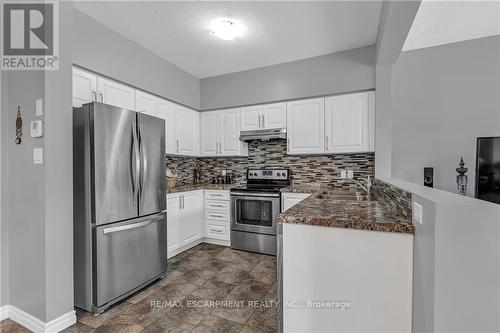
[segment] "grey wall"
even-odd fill
[[[455,170],[462,155],[469,170],[469,194],[473,195],[476,142],[478,136],[500,136],[500,36],[496,36],[402,53],[396,64],[392,68],[391,108],[393,121],[392,126],[392,177],[416,183],[421,183],[424,166],[431,166],[435,168],[435,187],[449,191],[456,192],[455,178],[457,174]]]
[[[45,163],[45,252],[45,275],[46,279],[45,294],[45,312],[44,321],[50,321],[73,310],[73,207],[72,126],[72,50],[71,46],[73,42],[72,25],[73,6],[71,2],[63,2],[59,4],[60,26],[65,28],[59,30],[59,71],[46,71],[44,83],[45,87],[45,135],[44,139],[45,147],[44,151]]]
[[[2,222],[8,224],[9,268],[9,303],[43,320],[45,316],[45,211],[45,182],[44,177],[45,165],[34,165],[32,161],[33,147],[42,147],[44,139],[33,139],[29,137],[29,122],[35,119],[35,99],[44,97],[44,72],[24,71],[3,72],[2,97],[7,97],[6,107],[2,109],[3,122],[2,132],[5,133],[2,152],[8,157],[4,162],[4,172],[2,182],[3,215]],[[21,145],[14,144],[17,106],[20,106],[23,119],[23,140]]]
[[[375,46],[370,46],[322,56],[230,74],[202,79],[201,84],[201,110],[245,105],[284,100],[370,89],[375,88]]]
[[[75,9],[73,17],[74,32],[73,51],[73,62],[81,66],[174,101],[196,109],[200,108],[200,80],[128,39],[108,28],[79,11]]]
[[[8,293],[2,296],[2,304],[12,305],[43,321],[48,322],[73,310],[73,276],[72,209],[72,194],[72,123],[71,112],[72,106],[71,91],[72,69],[71,47],[72,33],[71,24],[72,5],[69,1],[59,4],[60,21],[59,46],[60,67],[58,71],[10,71],[2,73],[1,100],[2,164],[2,289],[8,289]],[[31,120],[44,120],[44,137],[35,139],[30,138],[29,127]],[[20,106],[23,123],[23,140],[19,146],[14,143],[17,106]],[[43,165],[32,164],[33,148],[43,147]],[[44,116],[35,117],[35,101],[40,98],[44,100]],[[9,275],[4,282],[5,273]]]

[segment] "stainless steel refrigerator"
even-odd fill
[[[75,306],[94,313],[100,313],[113,304],[165,275],[167,262],[167,241],[165,171],[165,121],[155,117],[100,103],[95,102],[73,109],[74,204],[74,268]]]

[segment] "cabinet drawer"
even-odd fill
[[[229,201],[215,200],[206,200],[205,203],[205,209],[214,210],[216,210],[229,211],[230,207],[229,205]]]
[[[205,199],[208,200],[222,200],[229,201],[230,197],[229,191],[211,190],[205,190]]]
[[[222,223],[215,221],[207,221],[206,228],[206,237],[211,238],[223,240],[230,240],[229,229],[229,224],[227,223]]]
[[[224,211],[218,210],[209,209],[205,209],[205,219],[207,220],[211,220],[224,221],[229,222],[230,218],[230,215],[229,210]]]

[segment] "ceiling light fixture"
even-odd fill
[[[241,34],[242,30],[240,25],[239,25],[234,22],[227,20],[221,20],[223,21],[215,22],[212,26],[212,34],[223,40],[231,40],[237,37]]]

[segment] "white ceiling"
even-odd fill
[[[423,48],[490,36],[500,34],[500,1],[434,1],[424,0],[421,4],[404,45],[403,51]]]
[[[371,1],[269,2],[228,2],[206,1],[197,2],[135,1],[121,2],[93,1],[74,3],[76,8],[170,62],[199,78],[203,78],[251,69],[375,44],[379,25],[382,3],[378,1]],[[220,19],[230,19],[244,26],[244,31],[240,38],[230,41],[221,40],[211,35],[209,28],[211,21]]]

